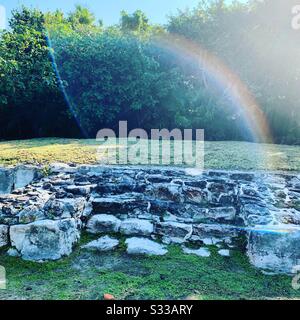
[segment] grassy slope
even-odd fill
[[[300,171],[300,147],[294,146],[267,145],[243,142],[205,142],[205,168],[210,169],[260,170],[277,170],[288,171],[286,170]],[[45,164],[53,162],[92,163],[97,163],[96,152],[98,145],[95,140],[82,140],[58,139],[53,138],[49,139],[39,139],[19,141],[0,142],[0,164],[33,163],[40,163]],[[121,146],[125,141],[120,141]]]
[[[122,246],[116,252],[99,254],[86,252],[77,248],[71,256],[60,261],[41,264],[23,261],[17,258],[0,255],[0,264],[6,267],[7,271],[8,286],[7,290],[0,290],[0,299],[48,299],[52,300],[69,299],[102,299],[104,293],[111,293],[118,299],[197,299],[201,300],[220,299],[300,299],[300,292],[294,291],[291,286],[291,278],[287,276],[267,276],[251,267],[246,256],[236,250],[230,258],[220,257],[216,252],[216,248],[211,248],[213,255],[209,258],[202,258],[191,255],[182,254],[181,249],[175,246],[170,248],[168,255],[161,257],[135,257],[126,255]],[[87,242],[89,237],[85,236],[82,242]]]

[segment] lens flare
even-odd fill
[[[270,129],[264,113],[256,101],[253,95],[246,85],[235,72],[234,72],[218,57],[197,43],[176,34],[167,34],[158,36],[152,39],[152,44],[158,48],[174,54],[179,62],[189,60],[195,70],[195,74],[204,75],[209,83],[209,87],[222,93],[230,105],[238,116],[236,123],[239,126],[242,133],[250,133],[251,139],[249,140],[260,143],[249,147],[249,157],[266,165],[267,169],[276,170],[279,161],[283,166],[287,159],[282,159],[281,154],[276,145],[274,145]],[[88,130],[81,124],[79,110],[76,106],[76,102],[64,86],[64,79],[61,78],[60,65],[56,60],[54,47],[50,37],[48,34],[48,41],[52,54],[53,65],[60,83],[61,88],[71,112],[76,120],[79,128],[81,129],[83,136],[88,137]]]
[[[196,68],[201,69],[212,82],[226,93],[226,97],[241,114],[242,118],[251,130],[252,136],[255,142],[272,143],[273,141],[266,118],[264,114],[251,93],[247,87],[235,73],[222,62],[219,58],[197,44],[179,35],[170,35],[170,34],[163,37],[156,37],[155,44],[160,47],[174,52],[182,57],[191,59],[194,63]]]
[[[194,67],[201,71],[219,91],[226,93],[226,98],[230,103],[233,108],[237,111],[240,116],[240,120],[241,129],[250,132],[253,141],[259,143],[255,145],[255,153],[254,157],[265,163],[270,170],[276,170],[279,161],[283,166],[286,160],[281,158],[281,153],[274,143],[269,125],[265,115],[255,98],[244,82],[218,57],[202,47],[198,44],[180,35],[174,34],[169,34],[157,37],[154,42],[156,46],[174,53],[183,59],[192,61]]]
[[[88,138],[88,135],[86,131],[80,122],[74,107],[74,102],[72,101],[72,97],[70,97],[66,90],[64,82],[60,74],[59,68],[56,60],[55,53],[55,49],[52,42],[51,37],[49,31],[47,34],[47,40],[48,46],[50,49],[50,55],[53,69],[54,69],[59,85],[61,91],[70,110],[72,115],[73,115],[78,127],[81,131],[82,135],[86,138]]]

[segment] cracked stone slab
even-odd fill
[[[230,250],[224,249],[222,249],[218,251],[218,254],[224,257],[230,257]]]
[[[139,235],[148,236],[152,234],[154,230],[153,222],[152,224],[149,220],[134,219],[128,219],[121,222],[120,232],[125,235]]]
[[[183,247],[183,252],[187,254],[191,254],[196,255],[200,257],[210,257],[211,254],[208,248],[191,249],[186,247]]]
[[[168,251],[165,246],[153,241],[146,238],[139,238],[135,237],[126,240],[127,249],[127,253],[129,254],[136,255],[146,255],[161,256],[167,254]]]
[[[82,249],[86,249],[92,251],[110,251],[115,249],[119,244],[119,240],[112,238],[108,236],[105,236],[98,239],[99,240],[92,241],[87,244],[83,246],[81,246]]]
[[[87,230],[89,233],[96,234],[102,233],[117,232],[119,231],[121,224],[121,220],[112,215],[102,214],[100,215],[96,215],[91,217],[87,224]]]
[[[16,225],[10,227],[10,237],[12,246],[18,251],[24,260],[37,261],[57,260],[72,253],[73,247],[78,241],[80,237],[77,227],[75,219],[66,219],[58,221],[47,220],[39,221],[24,225]]]
[[[28,185],[34,181],[38,176],[38,171],[37,167],[29,166],[20,166],[15,169],[15,178],[14,185],[15,189],[22,188]]]
[[[9,194],[12,192],[14,184],[14,169],[10,168],[4,168],[0,167],[0,194]]]

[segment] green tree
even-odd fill
[[[1,136],[10,137],[23,137],[40,136],[46,134],[59,134],[58,126],[56,121],[62,117],[62,110],[65,106],[63,98],[59,90],[58,82],[52,64],[50,57],[50,49],[47,42],[46,31],[44,25],[45,20],[43,14],[37,10],[30,10],[24,7],[20,10],[14,11],[10,22],[10,29],[4,32],[0,40],[0,54],[1,58],[0,71],[1,80],[0,85],[1,98],[0,102],[1,122]]]
[[[108,32],[96,33],[88,37],[78,34],[58,38],[53,41],[58,69],[63,80],[66,85],[66,90],[71,100],[77,118],[81,125],[90,136],[95,136],[96,132],[104,126],[115,126],[118,120],[128,120],[131,127],[143,126],[149,117],[161,104],[162,99],[168,95],[171,86],[168,82],[177,80],[169,80],[169,76],[160,68],[160,64],[149,53],[148,45],[142,43],[136,38],[118,35]]]
[[[125,11],[121,11],[121,27],[122,31],[135,31],[139,33],[147,31],[150,27],[148,18],[146,16],[141,10],[136,10],[133,14],[129,14]]]
[[[168,25],[168,31],[172,34],[180,35],[198,44],[221,59],[232,70],[237,74],[253,93],[257,101],[267,118],[276,142],[283,143],[300,143],[300,115],[299,110],[300,96],[296,88],[299,88],[300,71],[299,55],[298,34],[291,29],[291,8],[297,2],[293,0],[278,0],[250,1],[247,4],[236,2],[231,5],[226,5],[224,1],[210,1],[202,0],[194,10],[179,11],[177,15],[171,16]],[[237,122],[241,120],[237,113],[231,115]]]
[[[120,24],[106,27],[101,23],[96,23],[95,16],[85,7],[77,6],[73,12],[66,14],[59,10],[45,14],[24,7],[14,11],[10,23],[10,29],[1,33],[0,42],[0,138],[22,138],[44,136],[75,136],[79,134],[74,117],[89,136],[94,137],[96,131],[103,127],[116,128],[118,120],[128,120],[131,128],[142,127],[148,130],[156,127],[205,128],[207,139],[229,140],[250,139],[239,127],[243,125],[241,113],[236,108],[224,88],[220,89],[205,70],[199,70],[199,66],[189,59],[189,54],[180,55],[162,44],[165,36],[176,41],[178,35],[186,39],[188,43],[196,43],[223,61],[251,90],[267,118],[277,143],[300,143],[299,83],[300,71],[298,33],[293,31],[290,25],[290,7],[296,3],[292,0],[278,0],[250,1],[246,4],[238,2],[229,5],[223,0],[214,1],[202,0],[196,8],[179,12],[169,18],[167,29],[151,24],[143,12],[138,10],[132,14],[121,12]],[[65,102],[66,97],[70,106]]]
[[[76,5],[75,10],[69,14],[68,20],[74,28],[78,27],[79,26],[90,26],[95,24],[95,19],[96,21],[94,14],[87,8],[80,5]]]

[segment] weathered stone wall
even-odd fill
[[[15,167],[0,167],[0,194],[7,194],[11,193],[15,189],[22,188],[29,184],[34,180],[42,176],[40,168],[32,166],[19,166]]]
[[[0,216],[0,246],[9,246],[9,254],[20,256],[24,259],[36,261],[55,260],[70,254],[74,245],[79,241],[81,230],[100,235],[122,234],[127,237],[128,253],[165,254],[169,243],[180,244],[186,253],[209,256],[209,245],[217,245],[221,255],[230,255],[230,250],[235,250],[235,244],[242,235],[247,238],[248,244],[245,248],[252,264],[260,268],[278,272],[291,273],[294,266],[300,264],[300,179],[299,175],[263,173],[209,171],[199,174],[176,168],[136,167],[71,166],[57,164],[50,167],[50,175],[42,177],[40,168],[22,166],[14,168],[0,169]],[[108,237],[104,237],[84,247],[96,250],[108,250],[117,247],[118,240]],[[188,245],[193,243],[193,249]]]

